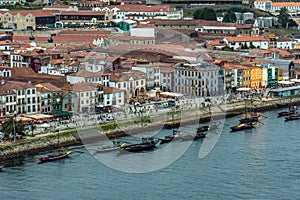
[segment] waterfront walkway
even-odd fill
[[[50,124],[51,129],[38,128],[35,130],[33,136],[27,136],[23,139],[17,141],[17,143],[22,143],[36,139],[47,137],[51,135],[56,135],[63,132],[74,131],[78,128],[87,127],[95,127],[99,128],[100,124],[117,123],[119,129],[122,128],[132,129],[144,126],[159,124],[169,121],[174,120],[174,114],[176,118],[176,112],[184,113],[186,120],[189,116],[186,114],[198,111],[198,117],[206,117],[210,115],[209,112],[214,112],[214,103],[210,106],[203,106],[203,104],[192,99],[186,99],[179,102],[180,107],[178,109],[163,107],[155,107],[148,105],[136,108],[136,113],[132,112],[132,108],[130,109],[129,105],[121,111],[114,112],[100,115],[78,115],[69,120],[52,122]],[[266,110],[275,108],[279,105],[300,104],[300,96],[291,98],[272,98],[250,99],[236,101],[226,102],[226,104],[219,99],[215,101],[213,98],[212,102],[216,102],[218,105],[223,103],[226,113],[241,114],[244,112],[246,102],[247,108],[258,110]],[[151,122],[143,123],[139,122],[129,123],[139,119],[143,116],[149,116],[152,120]],[[9,140],[4,143],[0,143],[0,147],[3,147],[13,145]]]

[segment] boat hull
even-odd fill
[[[237,131],[246,130],[254,128],[254,124],[239,124],[241,125],[231,127],[231,130],[232,132]]]
[[[285,118],[285,121],[291,121],[296,120],[300,120],[300,115],[296,115],[298,116],[289,116]]]
[[[295,110],[290,110],[292,111],[283,111],[278,113],[278,117],[290,116],[291,115],[295,114]]]
[[[51,156],[51,155],[47,157],[43,157],[39,158],[39,161],[42,162],[49,162],[58,160],[68,158],[72,151],[69,151],[67,152],[53,156]]]
[[[150,150],[154,149],[156,147],[156,143],[154,141],[150,141],[152,142],[149,142],[137,144],[126,145],[120,149],[130,152],[139,152],[143,151]]]

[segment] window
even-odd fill
[[[35,94],[35,89],[32,89],[32,94]]]
[[[30,94],[30,90],[28,88],[27,92],[28,96]]]

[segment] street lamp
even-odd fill
[[[17,113],[18,112],[14,111],[13,124],[13,129],[14,133],[13,136],[14,138],[13,139],[15,144],[16,140],[16,127],[15,120]]]
[[[16,140],[16,127],[15,120],[17,112],[15,111],[14,110],[13,119],[12,117],[13,127],[13,141],[15,144]],[[7,117],[9,114],[10,113],[6,113]]]

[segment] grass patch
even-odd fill
[[[116,123],[107,123],[109,124],[104,124],[99,127],[100,130],[103,131],[115,130],[118,126]]]

